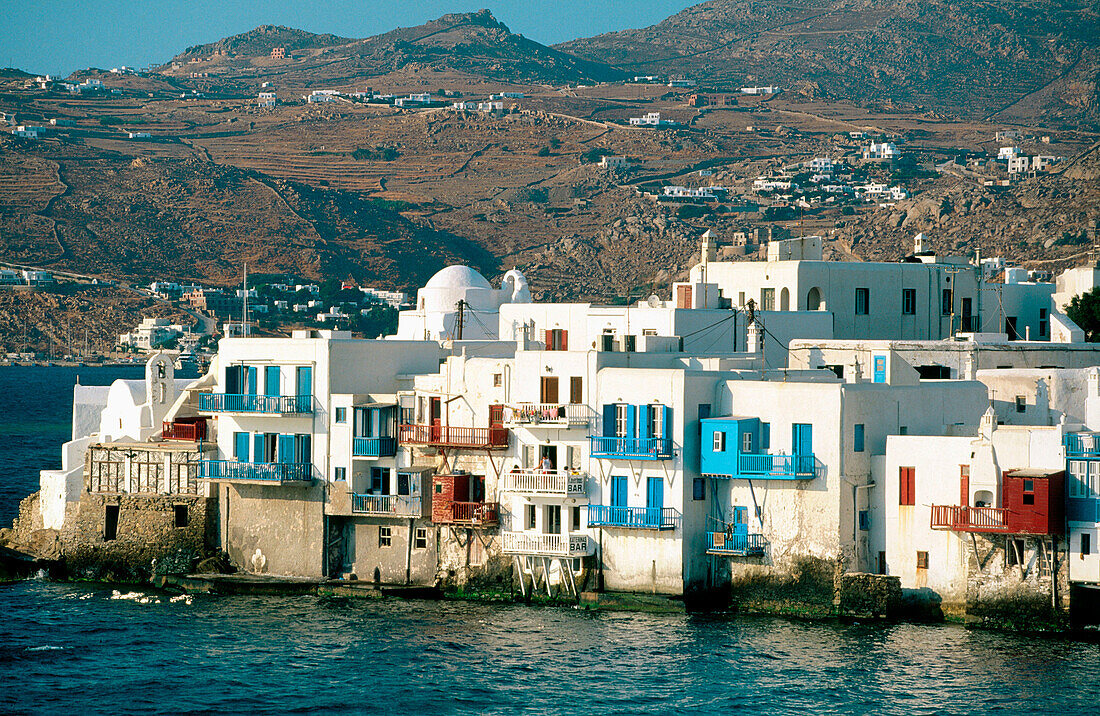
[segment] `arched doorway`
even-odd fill
[[[790,296],[788,288],[784,287],[781,291],[780,298],[780,311],[790,311]]]
[[[806,310],[826,310],[825,301],[820,289],[817,287],[812,287],[807,294],[807,301]]]

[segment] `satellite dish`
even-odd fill
[[[651,308],[656,308],[660,307],[661,303],[661,299],[655,294],[648,296],[647,305]]]

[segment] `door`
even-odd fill
[[[611,476],[610,503],[612,507],[625,507],[627,504],[627,476]]]
[[[873,361],[873,383],[886,383],[886,356],[874,356]]]
[[[664,491],[663,478],[659,477],[649,477],[647,481],[647,505],[655,519],[660,516],[660,512],[663,508],[663,495]]]
[[[1005,333],[1007,334],[1008,340],[1019,340],[1020,337],[1017,331],[1017,317],[1006,317],[1005,322]]]
[[[813,471],[812,424],[792,424],[792,452],[794,456],[795,469],[799,474]]]
[[[297,400],[300,410],[307,410],[312,403],[312,366],[299,366],[296,371],[296,392]]]
[[[544,525],[546,534],[561,534],[561,505],[547,505],[545,508],[545,521]]]
[[[677,287],[676,309],[688,309],[692,308],[692,287],[688,285],[681,285]]]
[[[583,393],[583,378],[580,376],[574,376],[570,378],[570,404],[579,404],[583,402],[582,391]]]
[[[969,488],[969,465],[960,465],[960,500],[959,505],[964,507],[969,506],[970,499]]]
[[[556,470],[558,466],[558,461],[557,457],[558,453],[557,446],[549,445],[540,445],[539,448],[540,453],[539,458],[539,463],[538,468],[543,469]],[[549,468],[546,467],[548,463]]]
[[[747,507],[743,506],[733,506],[733,522],[732,529],[734,535],[747,535]]]
[[[264,370],[264,395],[269,396],[280,396],[280,368],[277,366],[266,366]]]
[[[278,462],[283,463],[291,463],[298,462],[297,453],[296,439],[294,435],[285,434],[279,436],[278,455]]]
[[[543,376],[541,379],[540,398],[540,402],[544,404],[558,404],[558,395],[559,379],[555,376]]]
[[[431,437],[431,441],[438,441],[441,436],[441,404],[441,398],[432,396],[429,400],[429,422]]]
[[[234,435],[234,458],[240,462],[249,462],[249,433],[245,432],[236,432]]]
[[[973,324],[972,307],[973,302],[972,298],[964,297],[961,301],[961,315],[960,330],[963,332],[970,332],[974,330]]]

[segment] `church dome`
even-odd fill
[[[461,265],[452,265],[441,270],[431,277],[424,287],[428,289],[444,289],[451,290],[472,288],[481,289],[491,289],[490,283],[479,273],[470,267]]]

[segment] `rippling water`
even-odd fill
[[[800,713],[830,714],[1095,713],[1100,702],[1100,645],[975,632],[951,626],[818,624],[758,618],[633,614],[597,614],[580,611],[442,602],[365,601],[306,597],[196,597],[175,601],[163,593],[114,594],[111,587],[29,581],[0,586],[0,713],[54,714],[259,713],[537,713],[541,714]],[[14,515],[18,499],[36,488],[38,468],[56,466],[58,446],[68,437],[72,381],[77,372],[85,384],[141,375],[139,371],[50,369],[0,369],[0,389],[9,405],[0,423],[9,451],[0,454],[0,515]]]

